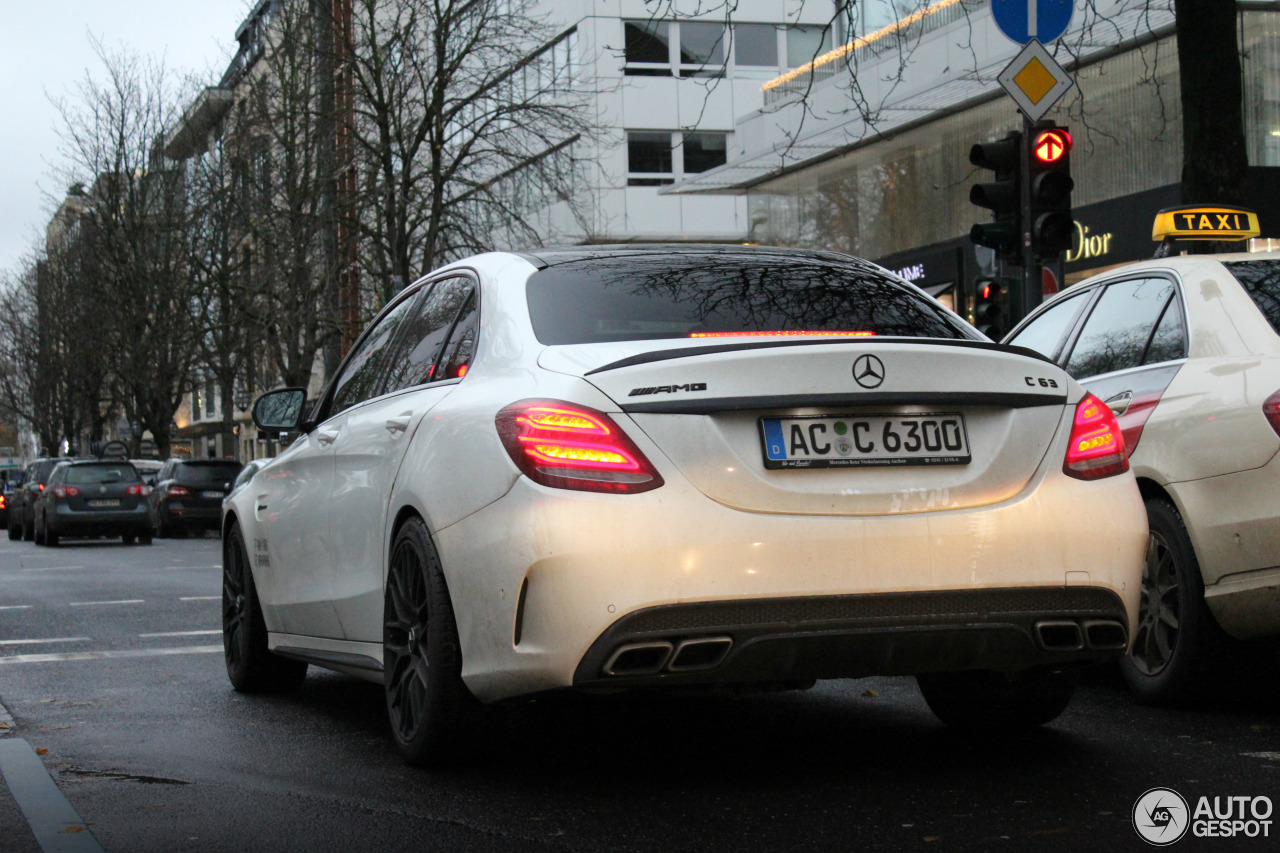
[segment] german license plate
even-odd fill
[[[842,415],[786,418],[761,418],[760,423],[765,467],[769,469],[968,464],[971,459],[963,413],[905,413],[897,414]]]
[[[87,506],[92,509],[113,508],[119,507],[122,502],[118,499],[91,499],[87,501]]]
[[[219,490],[205,490],[200,493],[201,497],[221,499],[225,494]]]

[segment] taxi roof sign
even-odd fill
[[[1250,209],[1221,205],[1171,207],[1159,211],[1154,222],[1152,236],[1153,241],[1174,240],[1241,240],[1260,236],[1260,228],[1257,214]]]

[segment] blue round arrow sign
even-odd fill
[[[1074,10],[1074,0],[991,0],[993,19],[1003,34],[1019,44],[1027,44],[1034,38],[1044,44],[1057,39],[1064,33],[1071,20]]]

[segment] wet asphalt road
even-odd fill
[[[1186,797],[1266,796],[1280,804],[1280,669],[1271,658],[1257,658],[1233,686],[1207,686],[1198,708],[1174,711],[1136,706],[1111,669],[1090,673],[1069,710],[1056,723],[1036,732],[979,738],[953,733],[935,721],[909,678],[823,683],[807,692],[729,697],[556,696],[491,711],[467,764],[442,772],[404,768],[391,747],[378,686],[315,670],[300,691],[285,696],[247,697],[232,692],[224,674],[219,630],[220,551],[216,540],[159,540],[151,547],[85,541],[53,549],[0,539],[0,701],[13,722],[0,711],[0,738],[22,738],[38,750],[50,776],[106,851],[565,850],[569,851],[986,850],[1147,850],[1129,816],[1136,799],[1153,786],[1171,787]],[[41,850],[23,814],[0,782],[0,852]],[[1274,830],[1266,840],[1183,837],[1171,850],[1280,849]]]

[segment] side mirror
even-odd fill
[[[306,388],[288,387],[271,391],[258,398],[252,410],[252,419],[259,429],[270,431],[296,431],[299,427],[306,401]]]

